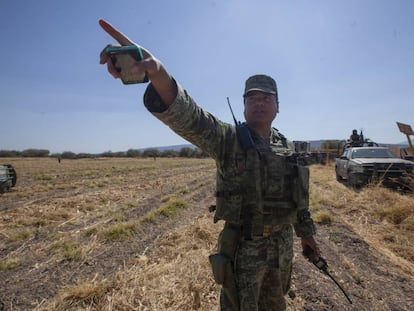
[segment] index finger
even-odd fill
[[[109,23],[103,19],[99,19],[99,23],[102,28],[120,44],[125,46],[126,45],[132,45],[134,44],[132,40],[131,40],[121,32]]]

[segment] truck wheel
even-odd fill
[[[7,165],[4,165],[8,167],[10,176],[12,180],[12,186],[13,188],[16,184],[17,180],[17,174],[15,170],[11,164],[5,164]]]
[[[354,179],[352,176],[353,175],[348,173],[347,180],[347,186],[350,188],[354,188],[356,187]]]
[[[338,174],[337,170],[335,170],[336,180],[338,181],[342,181],[342,177]]]
[[[6,182],[0,182],[0,194],[7,192],[9,189],[9,187],[8,187]]]

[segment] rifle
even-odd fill
[[[328,266],[327,262],[324,258],[319,256],[318,259],[315,255],[314,251],[308,246],[306,246],[303,251],[303,255],[311,262],[320,270],[332,280],[339,288],[347,299],[350,304],[352,304],[352,302],[348,295],[345,291],[335,279],[329,272],[328,270]]]

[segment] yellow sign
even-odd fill
[[[410,125],[397,122],[396,122],[398,127],[400,131],[401,132],[407,135],[414,135],[414,133]]]

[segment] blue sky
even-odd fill
[[[409,0],[279,0],[234,0],[116,1],[0,0],[0,36],[2,40],[0,63],[0,150],[48,149],[52,152],[70,151],[95,153],[187,143],[149,114],[141,103],[146,85],[124,85],[110,76],[104,66],[99,65],[99,54],[104,45],[114,42],[98,25],[98,18],[105,18],[160,59],[175,78],[203,107],[225,121],[233,122],[225,98],[230,97],[237,119],[243,119],[242,93],[245,79],[252,74],[265,73],[273,76],[279,85],[280,111],[273,125],[292,140],[347,139],[353,128],[364,130],[365,136],[382,143],[396,143],[405,141],[405,136],[397,128],[396,121],[414,125],[414,2]]]

